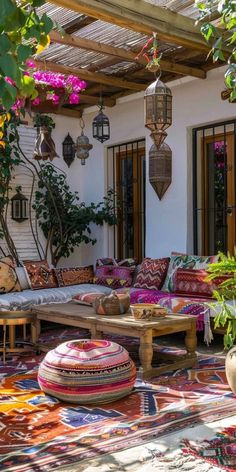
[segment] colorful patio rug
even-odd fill
[[[215,420],[236,414],[236,399],[230,391],[226,382],[223,360],[208,356],[202,356],[196,368],[174,372],[154,379],[150,382],[138,381],[132,394],[124,399],[98,407],[96,405],[87,407],[63,403],[44,394],[39,389],[37,381],[37,367],[44,354],[15,358],[0,369],[1,388],[0,394],[0,470],[7,472],[47,472],[63,465],[69,465],[79,461],[106,453],[110,453],[144,443],[188,426]],[[64,341],[69,333],[66,329],[61,336],[54,334],[58,342]],[[74,336],[70,333],[69,338],[79,337],[78,331],[74,330]]]
[[[231,472],[236,471],[236,426],[234,426],[225,429],[221,432],[216,434],[215,438],[211,440],[205,440],[199,444],[194,444],[187,440],[183,440],[183,449],[184,457],[188,457],[191,456],[196,459],[200,459],[199,464],[205,465],[206,462],[211,464],[211,465],[219,467]],[[200,467],[199,471],[203,470]]]

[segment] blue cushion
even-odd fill
[[[76,295],[86,292],[95,292],[107,294],[111,293],[111,289],[107,287],[94,284],[80,284],[71,286],[54,288],[35,290],[24,290],[21,292],[17,292],[0,295],[0,311],[13,310],[30,310],[32,306],[36,305],[40,305],[50,303],[65,303],[69,301]]]

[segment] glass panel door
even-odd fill
[[[117,233],[118,253],[118,258],[135,257],[141,262],[144,255],[144,233],[145,223],[144,219],[145,203],[144,197],[145,193],[145,149],[132,149],[125,152],[120,152],[116,154],[116,173],[117,181],[116,188],[121,207],[120,208],[118,229]]]

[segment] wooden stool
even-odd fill
[[[31,345],[29,348],[15,347],[15,327],[19,325],[23,325],[23,339],[26,340],[26,325],[31,323],[31,340],[32,344],[36,344],[36,317],[32,312],[28,311],[5,311],[0,313],[0,323],[3,327],[3,348],[0,347],[0,352],[3,352],[3,362],[5,365],[6,355],[7,352],[22,352],[28,350],[32,350]],[[6,347],[7,341],[6,342],[7,335],[7,331],[6,329],[9,325],[9,347]]]

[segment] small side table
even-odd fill
[[[28,347],[15,347],[16,340],[15,333],[15,327],[19,325],[23,325],[23,339],[26,340],[26,325],[31,323],[31,340],[32,344],[36,344],[36,338],[37,340],[36,331],[36,317],[32,312],[28,311],[5,311],[0,313],[0,325],[3,326],[3,347],[0,347],[0,352],[3,352],[3,363],[5,364],[6,357],[6,353],[11,352],[22,352],[28,350],[32,350],[32,346]],[[7,347],[7,326],[9,326],[9,347]]]

